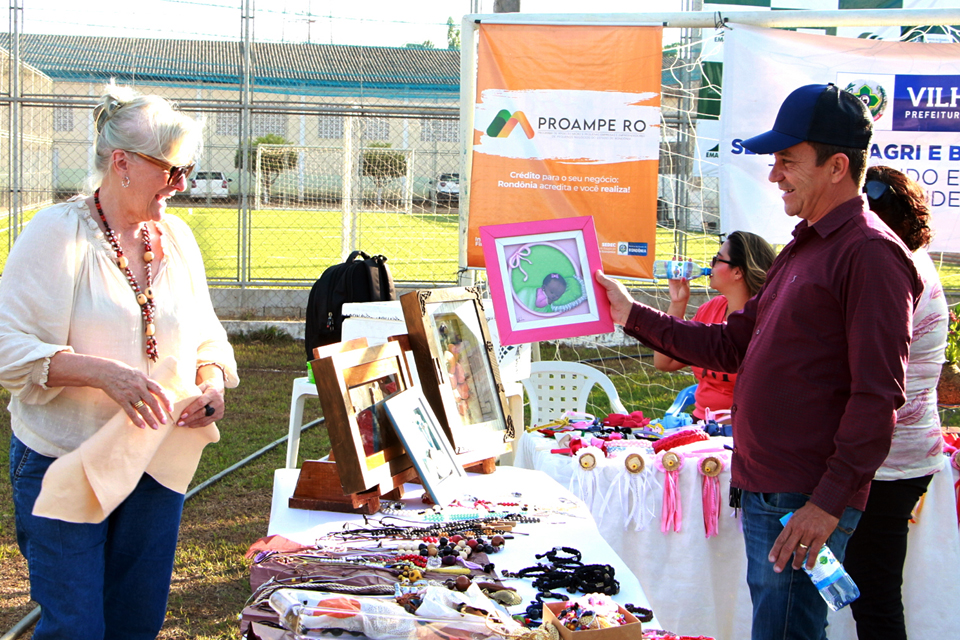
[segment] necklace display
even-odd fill
[[[99,188],[94,193],[94,201],[99,215],[104,225],[106,237],[117,256],[117,265],[124,273],[132,289],[136,295],[136,300],[140,307],[144,323],[144,331],[146,338],[146,353],[153,362],[157,362],[158,358],[157,344],[154,336],[155,332],[154,317],[155,311],[154,296],[152,288],[152,271],[151,264],[154,258],[150,240],[149,226],[145,223],[141,230],[141,236],[145,249],[143,257],[145,264],[145,289],[141,291],[139,284],[129,267],[129,262],[123,253],[114,231],[110,228],[103,211],[99,198]]]

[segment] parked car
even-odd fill
[[[198,171],[190,181],[190,196],[197,199],[210,197],[208,198],[224,199],[228,197],[229,193],[228,183],[233,179],[227,179],[223,172],[215,171]]]
[[[438,204],[448,204],[457,203],[459,199],[459,173],[443,173],[439,175],[438,179],[433,181],[431,192],[431,199]]]

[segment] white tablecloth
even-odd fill
[[[720,475],[721,505],[718,536],[706,539],[703,521],[701,476],[693,464],[686,464],[679,473],[682,514],[682,531],[661,533],[660,522],[663,489],[655,490],[654,511],[656,517],[640,532],[624,525],[626,517],[618,500],[610,500],[604,508],[602,498],[623,469],[622,457],[604,460],[596,469],[601,490],[590,506],[602,535],[643,583],[659,620],[669,629],[689,635],[709,635],[721,640],[742,640],[750,637],[751,603],[745,577],[746,563],[739,521],[728,506],[729,468]],[[956,574],[960,563],[960,544],[954,488],[957,472],[951,472],[948,458],[944,457],[944,469],[932,479],[916,524],[910,529],[903,590],[908,636],[915,639],[952,637],[960,627],[960,584]],[[558,444],[535,433],[523,435],[518,443],[514,465],[540,470],[570,488],[575,459],[548,452]],[[828,635],[833,640],[856,640],[856,631],[848,608],[831,614]],[[718,447],[730,439],[714,438],[709,442],[690,445],[681,450]],[[581,483],[573,482],[575,493],[584,493]],[[656,477],[662,485],[664,473],[656,471]]]
[[[640,582],[600,534],[586,507],[572,494],[549,477],[540,472],[506,466],[489,475],[470,474],[467,486],[472,495],[488,500],[509,496],[514,492],[521,492],[523,502],[540,505],[559,505],[560,512],[535,524],[521,524],[515,529],[514,538],[507,541],[502,552],[489,556],[499,572],[505,569],[515,571],[539,563],[534,554],[541,554],[556,546],[573,547],[582,552],[584,564],[609,564],[614,568],[621,590],[614,598],[619,604],[631,603],[644,608],[651,608]],[[299,469],[277,469],[275,475],[268,536],[278,534],[303,544],[314,544],[320,535],[343,527],[345,523],[363,523],[363,515],[293,509],[288,507],[288,499],[294,491],[299,474]],[[529,579],[509,579],[504,582],[515,589],[524,599],[524,603],[510,609],[514,613],[522,611],[536,593]],[[409,509],[424,509],[420,499],[423,490],[420,485],[407,484],[405,488],[404,502]],[[643,628],[660,628],[657,618]]]

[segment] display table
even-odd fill
[[[730,471],[726,469],[719,475],[721,502],[718,535],[707,539],[704,532],[701,477],[694,464],[686,464],[679,472],[682,518],[681,532],[661,533],[660,521],[664,489],[654,487],[650,505],[655,516],[641,531],[628,525],[619,498],[603,501],[607,490],[617,481],[623,469],[623,457],[603,460],[596,468],[598,489],[589,505],[605,540],[634,572],[645,579],[646,593],[664,627],[686,633],[711,635],[720,640],[741,640],[750,636],[752,606],[745,577],[746,563],[740,522],[727,505]],[[914,639],[948,637],[960,629],[960,608],[951,604],[960,601],[960,581],[956,577],[960,561],[960,547],[954,486],[957,476],[945,455],[943,468],[932,480],[916,523],[911,525],[903,588],[908,636]],[[541,470],[561,484],[582,494],[587,485],[575,477],[575,459],[548,452],[558,444],[534,432],[519,438],[514,464],[524,468]],[[830,615],[828,634],[831,640],[856,640],[855,626],[848,608]],[[680,450],[690,452],[731,442],[729,438],[713,438],[708,442],[685,446]],[[662,471],[653,471],[652,455],[644,455],[648,469],[662,486],[665,477]]]
[[[555,546],[573,547],[582,551],[584,563],[612,565],[622,588],[615,598],[620,604],[631,603],[640,607],[651,608],[638,579],[599,533],[593,520],[583,504],[569,492],[543,473],[506,466],[489,475],[470,475],[469,490],[472,494],[489,500],[522,492],[521,500],[529,504],[558,506],[559,513],[542,519],[540,524],[520,524],[501,552],[490,557],[499,572],[505,570],[514,571],[537,564],[535,554],[541,554]],[[299,474],[298,469],[277,469],[275,473],[273,494],[268,535],[280,535],[303,544],[314,544],[319,536],[345,526],[362,525],[364,517],[359,515],[292,509],[288,507],[288,499],[294,491]],[[536,593],[529,579],[504,579],[505,584],[515,588],[524,599],[524,604],[511,608],[513,612],[522,611]],[[404,508],[423,509],[421,486],[409,484],[405,487]],[[660,628],[658,618],[644,624],[644,628]],[[648,572],[649,579],[663,579],[656,573]],[[369,519],[381,517],[377,513]]]

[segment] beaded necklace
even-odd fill
[[[153,299],[151,263],[154,257],[150,241],[149,224],[142,225],[141,234],[145,249],[143,259],[146,264],[145,269],[145,288],[142,292],[139,285],[129,266],[128,260],[124,255],[114,232],[110,227],[104,214],[99,198],[99,188],[94,193],[94,201],[99,215],[104,225],[106,237],[117,256],[117,265],[124,273],[132,289],[136,295],[136,300],[140,307],[144,323],[144,330],[146,338],[146,353],[153,362],[157,362],[158,358],[157,344],[154,336],[155,332],[154,318],[155,306]]]

